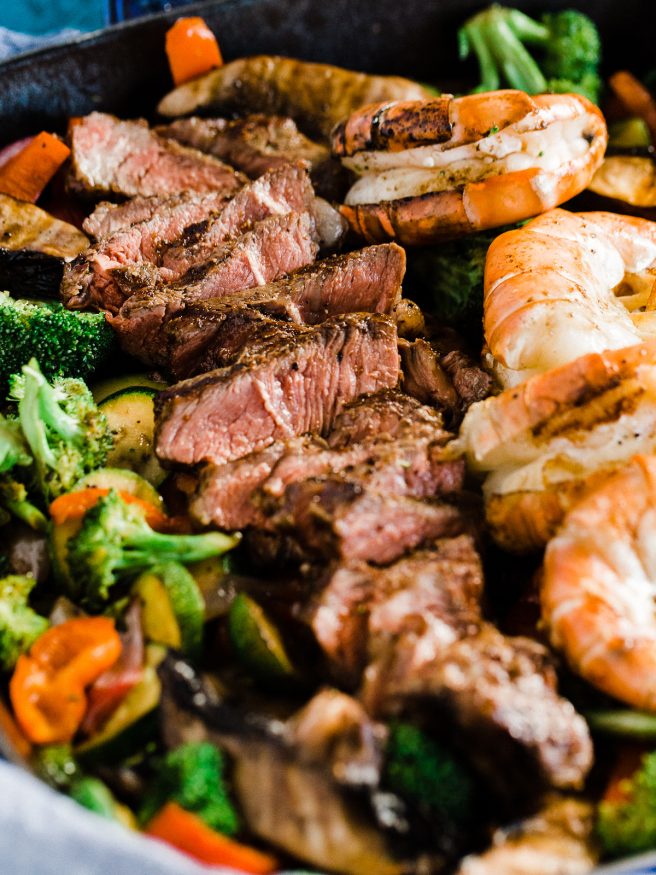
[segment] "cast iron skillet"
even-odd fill
[[[201,14],[218,36],[225,60],[256,53],[273,53],[336,64],[370,72],[400,74],[435,83],[446,90],[463,78],[463,66],[457,61],[456,28],[470,14],[487,4],[478,0],[215,0],[186,7],[183,14]],[[165,31],[181,13],[179,9],[115,26],[55,47],[31,52],[0,64],[0,146],[43,129],[64,131],[69,116],[86,114],[97,109],[125,116],[152,116],[157,102],[172,86],[163,48]],[[656,33],[656,3],[636,0],[509,0],[508,4],[536,14],[551,9],[574,7],[589,14],[601,28],[606,68],[610,71],[625,66],[638,73],[654,66],[653,38]],[[21,758],[0,729],[0,754],[20,764]]]

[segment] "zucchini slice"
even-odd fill
[[[134,374],[116,377],[112,377],[96,384],[92,389],[93,397],[97,405],[106,399],[124,390],[138,388],[148,388],[157,391],[164,389],[167,385],[166,383],[150,379],[147,374]]]
[[[256,680],[274,682],[293,679],[297,673],[289,657],[278,629],[266,615],[260,605],[244,593],[239,593],[233,601],[228,614],[228,630],[231,643],[238,658]]]
[[[176,649],[180,649],[193,658],[199,656],[202,645],[203,629],[205,614],[205,603],[198,585],[188,570],[174,561],[163,564],[141,574],[133,586],[133,594],[140,599],[142,607],[142,623],[145,635],[148,640]]]
[[[113,489],[119,492],[126,492],[152,504],[164,512],[164,501],[152,484],[138,474],[131,470],[122,468],[105,467],[92,472],[76,483],[73,491],[94,487],[106,489]]]
[[[166,478],[166,472],[161,466],[154,453],[154,431],[155,427],[154,406],[154,398],[157,393],[157,389],[141,386],[119,390],[99,403],[99,408],[105,415],[114,438],[114,445],[108,456],[107,461],[110,466],[127,468],[142,476],[156,487]]]

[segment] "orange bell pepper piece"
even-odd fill
[[[70,149],[55,136],[46,132],[42,132],[36,136],[20,151],[0,167],[0,191],[21,200],[35,202],[47,184],[70,154]]]
[[[274,857],[232,840],[210,828],[197,816],[185,810],[175,803],[171,802],[165,805],[147,826],[145,831],[150,836],[166,842],[192,857],[207,864],[228,866],[243,872],[267,875],[277,870],[278,864]]]
[[[28,739],[35,744],[67,743],[72,740],[82,721],[87,707],[85,689],[116,662],[121,653],[121,640],[111,619],[104,617],[83,617],[69,620],[48,630],[35,641],[28,654],[19,656],[9,687],[11,701],[17,721]]]
[[[177,86],[208,72],[212,69],[222,65],[223,61],[216,37],[201,17],[184,17],[177,20],[166,33],[166,51],[174,83]]]
[[[55,525],[60,525],[69,520],[80,519],[97,503],[99,499],[109,494],[109,488],[89,487],[85,489],[61,495],[51,503],[49,510],[50,515]],[[146,521],[154,529],[165,528],[169,525],[169,518],[151,503],[124,491],[119,491],[119,495],[126,503],[136,505],[143,510]]]

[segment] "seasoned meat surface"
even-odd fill
[[[305,210],[313,196],[307,173],[301,166],[289,165],[243,187],[234,197],[227,199],[222,193],[192,194],[160,200],[148,218],[115,232],[89,248],[67,269],[61,293],[70,306],[81,306],[89,302],[115,314],[126,298],[126,287],[133,276],[141,287],[153,287],[178,280],[195,267],[202,266],[215,258],[228,240],[249,229],[252,224],[271,216]]]
[[[160,393],[157,400],[157,453],[163,460],[192,465],[200,461],[226,462],[267,446],[275,441],[312,431],[320,432],[327,429],[344,404],[363,393],[395,385],[398,378],[398,357],[395,325],[385,316],[354,314],[342,317],[334,317],[313,328],[297,328],[298,334],[294,342],[287,340],[234,365],[183,381]]]
[[[71,169],[69,184],[75,191],[92,196],[107,196],[130,197],[138,195],[166,195],[190,191],[234,193],[246,181],[244,176],[217,159],[159,136],[149,128],[145,121],[124,121],[104,113],[95,112],[78,120],[71,130]]]
[[[226,299],[210,300],[188,305],[182,313],[168,324],[167,335],[171,371],[179,379],[230,363],[224,357],[222,351],[227,328],[226,321],[235,308],[246,308],[300,324],[315,324],[330,316],[359,311],[390,313],[398,300],[405,262],[404,250],[394,244],[383,244],[343,255],[330,257],[293,273],[263,287]]]
[[[232,294],[251,287],[265,284],[312,262],[318,253],[313,220],[308,213],[290,213],[282,216],[273,216],[255,224],[252,229],[226,244],[211,262],[194,269],[174,284],[151,288],[152,270],[143,264],[143,277],[132,271],[125,274],[117,270],[114,274],[127,299],[117,314],[110,319],[126,351],[148,363],[166,365],[167,351],[162,335],[163,325],[185,308],[186,303]]]
[[[442,429],[442,418],[438,412],[400,391],[393,389],[362,396],[345,407],[336,419],[327,440],[332,448],[339,449],[372,437],[387,435],[393,437],[409,425],[413,427],[419,424],[435,429]]]

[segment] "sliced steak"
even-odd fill
[[[282,215],[292,212],[304,212],[312,206],[314,194],[307,172],[301,164],[285,164],[250,183],[237,193],[217,218],[212,217],[188,227],[180,239],[165,248],[158,263],[162,268],[164,281],[169,281],[182,277],[191,269],[212,259],[221,245],[241,229],[246,229],[248,225],[274,215]]]
[[[387,697],[382,709],[389,713],[393,698],[404,703],[422,701],[435,711],[435,705],[452,720],[455,727],[454,736],[467,750],[478,768],[492,780],[501,793],[515,793],[522,787],[532,800],[544,785],[562,788],[580,788],[592,762],[592,747],[586,723],[569,702],[558,695],[556,673],[546,648],[531,639],[506,637],[490,624],[485,623],[477,634],[464,637],[450,645],[441,657],[423,666],[421,672],[398,672],[393,663],[380,667]]]
[[[323,260],[256,290],[242,294],[238,302],[235,298],[204,301],[190,306],[168,326],[169,367],[176,378],[184,378],[227,363],[213,353],[220,347],[229,310],[236,306],[249,308],[297,323],[315,324],[330,316],[362,311],[390,313],[398,301],[405,263],[405,252],[395,244],[384,244]]]
[[[220,194],[190,195],[159,200],[149,219],[121,230],[91,247],[69,268],[62,289],[63,297],[73,306],[73,301],[90,302],[115,313],[126,298],[125,288],[131,275],[137,270],[139,287],[174,282],[199,265],[203,265],[218,255],[227,240],[240,234],[254,223],[273,215],[282,215],[295,211],[302,212],[312,200],[313,194],[306,171],[300,166],[289,165],[245,186],[230,201]],[[144,265],[148,265],[145,282],[142,278]]]
[[[324,441],[315,437],[297,438],[287,442],[278,442],[262,451],[226,465],[207,465],[201,475],[199,486],[190,509],[193,516],[203,525],[213,524],[221,528],[240,529],[248,526],[269,527],[269,516],[266,512],[293,482],[343,472],[346,477],[366,481],[375,488],[389,490],[395,494],[423,497],[457,492],[463,485],[464,461],[445,459],[443,447],[450,435],[438,428],[415,429],[394,442],[384,435],[381,439],[371,439],[342,450],[331,450]]]
[[[393,437],[408,426],[420,423],[437,430],[442,428],[442,419],[439,413],[433,409],[422,404],[415,399],[398,390],[388,390],[360,397],[345,407],[335,420],[327,439],[330,446],[339,449],[365,440],[371,437],[386,435]]]
[[[130,216],[148,218],[121,227],[123,220],[114,223],[115,212],[109,207],[98,215],[98,222],[93,222],[95,212],[84,226],[90,223],[96,230],[109,229],[116,225],[118,229],[108,235],[101,235],[100,240],[82,253],[66,268],[61,288],[61,297],[69,308],[82,308],[92,304],[115,313],[126,298],[114,279],[114,271],[131,265],[154,264],[158,259],[161,246],[179,237],[188,226],[220,212],[228,201],[224,193],[213,193],[181,195],[164,198],[136,198],[116,208],[127,221]],[[130,206],[136,201],[136,208]]]
[[[171,138],[182,144],[216,156],[254,178],[273,168],[289,162],[304,161],[315,169],[330,160],[330,151],[327,147],[314,142],[301,133],[292,118],[254,114],[240,119],[208,118],[193,117],[179,119],[156,130],[163,136]]]
[[[308,213],[290,213],[283,216],[274,216],[255,224],[252,229],[233,241],[226,243],[220,254],[211,262],[191,271],[175,284],[150,289],[150,277],[146,276],[142,283],[132,270],[123,275],[119,270],[113,272],[127,298],[116,316],[109,319],[118,333],[125,350],[145,362],[160,365],[167,364],[167,348],[162,336],[163,326],[189,303],[210,298],[229,295],[252,287],[265,284],[312,262],[318,251],[313,221]],[[142,265],[142,270],[148,274],[148,266]]]
[[[271,523],[279,532],[296,540],[309,555],[330,559],[337,558],[345,560],[358,559],[378,564],[388,564],[428,540],[458,534],[467,528],[467,522],[457,508],[447,504],[423,502],[413,498],[378,492],[355,480],[335,476],[330,478],[314,478],[291,484],[286,490],[277,512]]]
[[[107,201],[101,201],[84,221],[83,226],[85,231],[97,241],[107,238],[138,223],[147,221],[158,216],[162,217],[181,203],[192,203],[196,200],[202,199],[203,195],[193,192],[183,194],[162,196],[157,195],[149,196],[135,196],[121,203],[114,203]],[[222,206],[229,196],[219,192],[210,194]]]
[[[216,158],[186,147],[160,136],[150,129],[144,120],[124,121],[104,113],[94,112],[78,121],[71,129],[71,168],[69,184],[75,191],[95,197],[110,196],[126,197],[175,194],[189,191],[234,193],[245,183],[245,177]]]
[[[401,339],[399,346],[402,361],[403,379],[402,384],[405,391],[425,404],[432,404],[442,412],[446,422],[453,428],[457,427],[469,406],[490,394],[493,383],[492,378],[463,350],[452,346],[447,340],[437,344],[422,338],[409,342]]]
[[[313,328],[299,328],[295,342],[286,340],[265,354],[259,354],[230,367],[187,380],[164,391],[157,397],[157,453],[162,460],[187,464],[203,461],[226,462],[267,446],[275,441],[310,432],[326,431],[344,404],[363,393],[394,386],[399,378],[396,326],[385,316],[354,314],[343,317],[335,317]]]

